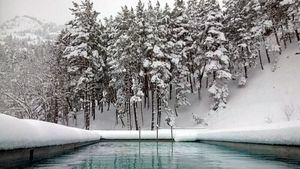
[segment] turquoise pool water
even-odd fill
[[[52,168],[97,169],[203,169],[275,169],[300,168],[300,161],[277,157],[276,155],[263,154],[257,155],[220,146],[198,143],[194,143],[148,142],[102,142],[85,147],[71,153],[66,154],[50,159],[39,162],[27,168]]]

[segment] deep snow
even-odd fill
[[[197,133],[193,133],[194,137],[190,137],[190,134],[186,133],[176,133],[175,140],[178,141],[194,141],[198,140],[219,141],[238,142],[247,143],[272,144],[277,145],[300,145],[300,135],[296,133],[298,133],[300,129],[300,124],[298,121],[288,122],[277,123],[271,124],[259,125],[252,127],[243,127],[228,129],[210,129],[198,130]]]
[[[297,120],[293,122],[286,122],[270,124],[259,125],[254,127],[245,127],[226,129],[207,129],[203,128],[193,129],[173,129],[173,136],[171,136],[171,129],[158,129],[158,139],[170,139],[174,138],[175,141],[223,141],[232,142],[253,143],[262,144],[285,145],[300,145],[300,135],[296,133],[300,130],[300,124]],[[103,137],[101,138],[110,140],[121,139],[125,140],[136,139],[140,138],[145,140],[150,139],[156,139],[156,131],[146,130],[142,130],[139,137],[139,131],[115,130],[95,130]]]
[[[300,51],[298,46],[295,44],[290,44],[287,49],[283,50],[283,55],[271,56],[271,64],[265,63],[263,71],[258,65],[255,71],[251,72],[249,76],[248,83],[245,87],[240,88],[236,87],[231,87],[232,94],[231,95],[226,109],[219,112],[212,112],[209,114],[202,115],[208,122],[210,127],[215,128],[229,128],[267,124],[277,123],[291,121],[297,121],[300,125],[300,80],[299,75],[300,55],[295,55],[295,53]],[[274,65],[274,60],[275,56],[279,59],[276,70],[272,72]]]
[[[76,128],[67,127],[62,125],[55,124],[36,120],[19,119],[6,115],[0,113],[0,150],[14,149],[19,148],[25,148],[46,146],[55,145],[59,145],[63,144],[90,141],[99,140],[100,136],[97,132],[89,131]]]
[[[300,61],[300,55],[294,54],[300,51],[296,42],[288,45],[287,49],[284,49],[282,55],[270,53],[271,63],[268,63],[263,49],[261,50],[264,67],[262,71],[259,65],[254,69],[249,71],[249,77],[246,86],[242,87],[238,87],[238,81],[235,81],[230,84],[230,96],[228,100],[227,108],[218,112],[210,112],[210,101],[207,89],[203,88],[201,91],[201,100],[199,100],[196,93],[190,97],[191,106],[182,107],[178,110],[179,115],[176,119],[176,127],[188,128],[195,127],[199,127],[193,118],[193,114],[204,120],[204,125],[206,122],[208,128],[225,128],[244,127],[248,126],[269,124],[292,121],[298,121],[300,124],[300,79],[298,76]],[[109,129],[129,129],[127,128],[122,128],[121,123],[115,125],[115,110],[112,106],[108,112],[106,106],[103,113],[97,112],[95,121],[91,120],[91,129],[96,129],[100,130]],[[143,110],[144,122],[141,127],[144,129],[150,129],[151,110],[146,108]],[[83,119],[83,113],[79,111],[77,119],[78,124],[71,120],[72,126],[76,126],[80,128],[84,128]],[[162,113],[162,128],[169,128],[164,121],[165,113]],[[139,123],[142,124],[140,109],[137,114]],[[277,57],[278,63],[274,63]],[[169,105],[173,106],[173,100]]]

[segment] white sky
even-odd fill
[[[63,24],[67,21],[72,18],[69,9],[72,5],[72,0],[0,0],[0,24],[16,16],[29,15],[45,21],[58,23],[59,24]],[[130,6],[136,6],[138,0],[91,0],[94,2],[94,6],[97,11],[101,13],[100,16],[101,18],[110,16],[111,15],[116,15],[120,11],[121,7],[125,5]],[[158,0],[163,5],[168,2],[172,6],[175,0]],[[141,0],[147,5],[149,0]],[[156,4],[156,0],[151,0],[153,5]],[[77,3],[81,0],[76,0]]]

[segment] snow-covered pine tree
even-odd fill
[[[132,8],[130,11],[126,6],[122,8],[122,12],[117,16],[116,20],[119,24],[117,25],[116,32],[116,40],[112,48],[113,54],[111,59],[110,64],[112,71],[112,78],[111,82],[114,86],[117,94],[116,99],[116,104],[120,118],[127,117],[127,124],[130,129],[132,129],[131,114],[131,106],[133,106],[133,111],[135,119],[135,126],[138,130],[138,125],[136,111],[137,102],[141,102],[143,94],[142,89],[141,82],[141,78],[140,74],[142,62],[141,43],[139,34],[140,28],[136,21],[135,14]]]
[[[261,5],[263,6],[264,12],[268,17],[272,24],[272,32],[275,36],[277,46],[273,46],[276,48],[279,48],[279,54],[281,54],[282,49],[281,49],[279,33],[278,34],[279,28],[280,28],[285,24],[288,17],[288,11],[287,13],[288,7],[288,5],[281,5],[281,2],[284,0],[264,0]]]
[[[103,81],[105,85],[103,93],[101,93],[103,98],[107,104],[107,110],[109,110],[111,106],[111,104],[115,104],[116,100],[116,91],[113,84],[110,83],[111,81],[112,74],[110,65],[108,63],[112,61],[113,57],[114,50],[114,46],[113,46],[116,40],[115,35],[116,37],[116,26],[117,24],[112,16],[108,17],[110,18],[104,18],[104,28],[102,36],[104,48],[105,48],[105,54],[106,58],[105,60],[106,64],[106,69]],[[118,124],[118,113],[116,113],[116,124]],[[101,112],[103,112],[103,102],[100,103],[101,107]]]
[[[140,6],[138,6],[137,14],[136,16],[132,8],[131,10],[130,27],[128,31],[128,35],[130,38],[131,43],[130,50],[130,56],[131,60],[129,65],[130,67],[129,68],[131,72],[131,85],[132,83],[131,90],[132,92],[130,100],[130,104],[131,106],[132,104],[135,123],[135,129],[138,130],[139,126],[137,115],[137,109],[138,103],[141,103],[143,98],[144,94],[142,90],[143,86],[142,79],[144,76],[142,67],[144,52],[144,47],[143,45],[145,40],[144,33],[144,25],[143,23],[144,19],[143,8],[141,2],[140,4],[139,2]]]
[[[151,64],[154,56],[153,49],[153,48],[155,44],[155,39],[154,34],[156,26],[157,21],[154,8],[153,7],[151,1],[150,2],[149,0],[148,5],[146,12],[145,28],[146,40],[144,44],[145,50],[145,55],[143,60],[144,76],[145,74],[144,82],[144,86],[145,90],[148,89],[145,94],[149,97],[147,97],[147,102],[148,108],[149,110],[150,104],[150,92],[148,91],[151,91],[151,124],[150,126],[151,130],[153,130],[155,125],[155,114],[157,114],[155,106],[155,88],[152,84],[151,81],[151,77],[150,73],[152,70]]]
[[[204,0],[189,0],[187,3],[188,7],[187,5],[186,13],[188,17],[188,29],[190,37],[189,42],[188,50],[189,54],[189,69],[194,79],[196,76],[197,78],[198,98],[200,99],[202,84],[202,80],[204,75],[204,68],[206,65],[205,59],[203,58],[204,54],[201,48],[203,40],[202,41],[203,35],[203,29],[201,29],[201,25],[203,25],[204,14],[203,11]],[[195,79],[192,80],[195,81]],[[191,82],[190,85],[192,85]]]
[[[153,57],[151,61],[151,66],[150,64],[151,70],[150,74],[151,76],[151,84],[155,89],[156,95],[157,117],[157,126],[161,126],[161,117],[162,111],[166,112],[169,117],[174,115],[169,107],[168,102],[168,97],[169,91],[168,89],[171,78],[171,74],[170,72],[171,66],[170,59],[171,61],[170,53],[168,45],[169,27],[169,13],[166,11],[163,12],[160,8],[159,2],[157,2],[155,9],[154,7],[154,12],[157,24],[153,25],[154,30],[153,34],[154,40],[153,53]],[[168,8],[165,9],[168,10]]]
[[[95,92],[96,78],[98,75],[102,75],[104,64],[104,60],[100,54],[103,49],[101,45],[101,31],[100,33],[101,27],[97,19],[98,14],[93,8],[93,3],[89,0],[85,0],[78,4],[73,1],[73,8],[71,9],[74,19],[70,21],[67,25],[70,32],[71,39],[70,43],[66,48],[64,52],[65,57],[68,61],[68,71],[71,77],[71,85],[74,87],[72,92],[74,93],[83,101],[85,118],[85,128],[89,130],[90,124],[90,111],[94,115],[94,110],[90,110],[90,103],[94,109],[95,99]]]
[[[50,108],[53,113],[51,115],[51,121],[55,123],[58,123],[58,118],[59,112],[63,112],[63,117],[64,115],[63,121],[68,121],[69,113],[71,111],[73,111],[73,106],[71,103],[71,99],[72,93],[68,92],[70,88],[68,83],[69,77],[67,70],[68,65],[67,64],[67,59],[63,57],[64,55],[64,51],[67,45],[70,44],[70,31],[69,33],[67,29],[63,29],[65,30],[62,30],[53,46],[53,51],[52,53],[53,57],[51,57],[50,63],[51,79],[52,83],[49,87],[50,90],[52,95],[50,103]]]
[[[137,65],[137,71],[136,73],[138,81],[135,80],[135,87],[133,88],[134,92],[134,97],[140,101],[135,101],[134,110],[139,104],[140,106],[141,125],[144,125],[144,117],[143,110],[147,103],[147,98],[149,101],[149,87],[148,83],[149,83],[147,71],[143,65],[145,58],[146,50],[145,43],[147,39],[146,35],[146,12],[144,8],[144,5],[141,0],[139,0],[135,10],[136,11],[135,28],[136,34],[134,39],[135,41],[135,47],[138,59],[139,65]],[[143,101],[144,98],[144,102]]]
[[[217,110],[226,107],[227,100],[228,94],[229,96],[229,91],[227,83],[231,78],[231,74],[229,70],[229,65],[230,59],[228,55],[228,51],[226,48],[227,40],[223,31],[223,27],[222,23],[223,19],[223,15],[219,5],[216,0],[209,0],[204,3],[203,14],[204,18],[203,27],[205,34],[203,34],[203,44],[202,49],[205,53],[206,66],[205,67],[205,74],[212,79],[212,83],[211,83],[208,91],[211,95],[213,99],[212,110]]]
[[[225,19],[224,23],[226,23],[225,28],[226,36],[229,40],[231,57],[232,66],[231,70],[235,77],[239,79],[239,85],[245,85],[246,80],[248,77],[248,67],[256,67],[256,59],[258,55],[260,45],[259,44],[261,33],[260,29],[257,24],[258,12],[259,6],[255,0],[245,0],[237,1],[231,0],[226,2],[225,7],[226,8],[225,15]]]
[[[292,28],[288,28],[290,29],[293,29],[295,33],[296,37],[299,43],[300,39],[300,33],[299,35],[300,24],[300,1],[296,0],[292,0],[294,1],[285,1],[287,2],[283,5],[289,5],[288,14],[289,18],[289,21],[293,22],[292,23]]]
[[[180,106],[189,105],[187,97],[187,93],[191,92],[188,88],[189,84],[188,80],[189,72],[187,65],[188,59],[186,48],[187,43],[190,39],[188,32],[188,18],[185,12],[185,5],[183,0],[175,0],[174,8],[171,14],[171,19],[170,23],[171,31],[172,36],[169,44],[172,48],[171,59],[171,64],[172,79],[171,83],[175,86],[176,100],[174,108],[177,116],[177,110]]]

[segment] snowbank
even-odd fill
[[[206,129],[202,128],[188,129],[173,129],[173,137],[175,141],[224,141],[229,142],[250,143],[263,144],[286,145],[300,145],[300,134],[298,134],[300,130],[300,121],[294,121],[290,122],[286,122],[260,125],[253,127],[244,127],[229,129]],[[96,130],[102,137],[104,139],[111,140],[115,140],[119,139],[124,140],[128,140],[139,139],[139,131],[117,130]],[[156,140],[156,131],[146,130],[141,130],[141,139],[145,140],[150,139]],[[158,132],[158,139],[172,139],[170,129],[160,129]]]
[[[83,130],[81,129],[73,128],[51,123],[35,120],[19,119],[6,115],[0,113],[0,150],[14,149],[19,148],[25,148],[46,146],[57,145],[72,143],[91,141],[98,140],[100,139],[100,135],[96,132]]]
[[[131,130],[133,131],[127,130],[97,130],[97,132],[101,135],[103,139],[111,140],[118,139],[124,140],[139,139],[139,131]],[[141,139],[156,139],[156,131],[146,130],[142,130],[141,133]],[[170,130],[166,129],[163,129],[158,131],[158,135],[159,139],[171,139],[171,134]]]
[[[231,129],[209,129],[194,131],[193,133],[189,133],[177,134],[174,141],[193,141],[197,140],[216,141],[239,142],[246,143],[269,144],[280,145],[300,145],[300,133],[299,135],[300,127],[300,121],[296,121],[292,122],[288,122],[269,124],[259,126],[251,127],[247,127]],[[190,134],[190,138],[186,137]]]
[[[112,140],[116,139],[127,140],[139,139],[139,131],[118,130],[117,130],[96,130],[101,136],[103,139]],[[185,134],[187,134],[185,138],[186,139],[189,141],[196,137],[192,134],[197,134],[200,129],[174,129],[173,132],[173,138],[176,138],[178,134],[179,135],[182,136]],[[156,130],[150,131],[152,130],[141,130],[141,139],[146,140],[155,140],[156,138]],[[159,129],[158,132],[158,139],[162,140],[165,139],[172,139],[171,132],[171,130],[169,129]]]

